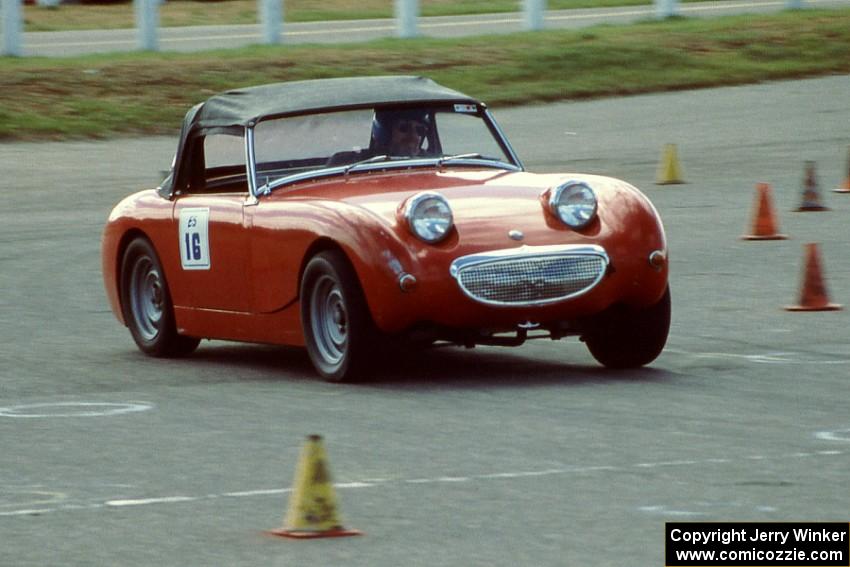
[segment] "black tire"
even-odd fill
[[[163,269],[152,245],[146,238],[135,238],[127,247],[122,260],[120,284],[121,303],[124,319],[136,344],[146,354],[156,357],[174,357],[188,355],[196,349],[200,341],[196,338],[183,336],[177,333],[170,294]]]
[[[662,351],[666,343],[669,331],[671,316],[671,302],[669,286],[662,297],[656,304],[644,309],[630,309],[620,306],[608,310],[590,323],[587,331],[582,338],[595,359],[606,367],[613,368],[636,368],[652,362]]]
[[[320,253],[311,258],[305,268],[300,288],[302,328],[308,353],[315,368],[324,379],[331,382],[351,382],[363,379],[370,368],[371,356],[378,336],[356,273],[346,257],[341,251],[329,250]]]

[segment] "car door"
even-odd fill
[[[196,140],[189,158],[196,164],[187,185],[176,198],[173,213],[174,237],[180,253],[179,287],[171,290],[175,306],[211,310],[245,313],[250,311],[252,299],[247,270],[249,259],[247,218],[245,211],[249,195],[244,173],[244,143],[242,137],[229,134],[215,134]]]

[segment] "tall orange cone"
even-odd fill
[[[815,169],[815,162],[806,160],[804,169],[803,192],[801,205],[796,210],[797,212],[808,211],[828,211],[829,209],[821,203]]]
[[[850,150],[848,150],[847,176],[841,186],[833,190],[834,192],[839,193],[850,193]]]
[[[788,306],[784,309],[791,311],[823,311],[842,310],[842,305],[830,303],[821,272],[818,245],[814,243],[804,244],[805,256],[805,265],[803,275],[803,281],[798,305]]]
[[[282,527],[268,532],[274,535],[300,539],[362,535],[361,531],[346,529],[342,526],[338,516],[335,492],[331,481],[321,435],[310,435],[301,453],[287,513]]]
[[[771,198],[771,189],[769,184],[765,183],[758,183],[756,186],[756,194],[754,204],[754,211],[752,221],[752,230],[751,234],[741,236],[741,239],[750,240],[774,240],[787,239],[788,237],[783,234],[779,234],[776,221]]]
[[[684,183],[682,172],[679,162],[677,152],[676,144],[666,144],[663,149],[662,154],[662,158],[657,171],[656,184],[660,185],[671,184],[680,184]]]

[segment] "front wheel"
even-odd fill
[[[327,380],[333,382],[353,381],[362,378],[369,365],[373,344],[377,334],[356,274],[344,254],[336,250],[319,253],[309,261],[304,271],[300,289],[302,326],[308,354],[316,370]]]
[[[632,309],[621,306],[616,307],[604,313],[590,323],[587,331],[582,338],[595,359],[606,367],[615,368],[636,368],[652,362],[662,351],[666,343],[669,331],[671,316],[671,302],[669,286],[660,300],[652,306],[642,309]]]
[[[145,238],[137,238],[130,243],[124,253],[121,270],[121,300],[124,319],[136,344],[146,354],[157,357],[181,356],[191,353],[199,344],[199,339],[179,335],[176,329],[172,304],[168,287],[162,267],[153,246]]]

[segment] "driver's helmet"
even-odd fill
[[[388,147],[390,143],[394,124],[400,121],[413,120],[420,122],[425,126],[426,130],[424,138],[427,140],[431,130],[431,118],[430,114],[427,110],[419,109],[403,109],[399,110],[376,110],[374,114],[372,122],[371,145],[373,149],[379,149]]]

